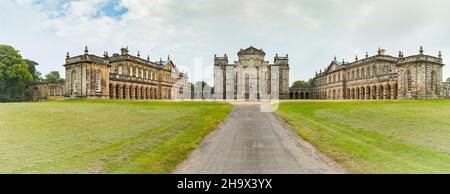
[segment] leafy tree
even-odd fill
[[[450,76],[449,79],[448,77],[446,81],[449,83],[450,83]]]
[[[41,76],[42,76],[40,72],[36,70],[36,66],[37,66],[40,64],[36,62],[28,59],[24,59],[25,63],[28,64],[28,69],[30,73],[31,73],[33,77],[33,81],[36,83],[37,82],[41,82],[43,81]]]
[[[25,89],[28,84],[32,83],[33,79],[33,75],[30,73],[28,65],[17,50],[11,46],[5,45],[0,45],[0,101],[20,101],[24,99],[24,93]]]
[[[46,75],[45,76],[44,82],[47,83],[63,83],[64,81],[65,80],[61,78],[59,72],[57,71],[53,71],[48,74]]]
[[[309,79],[308,81],[299,80],[294,82],[291,87],[291,90],[301,90],[301,89],[314,87],[314,81],[313,79]]]

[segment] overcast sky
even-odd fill
[[[435,55],[442,49],[445,64],[450,60],[450,0],[375,0],[371,1],[357,0],[187,0],[84,0],[80,1],[58,0],[0,0],[0,44],[9,44],[19,49],[24,57],[37,61],[40,65],[37,69],[45,74],[53,70],[64,72],[63,66],[67,50],[72,56],[82,54],[86,44],[92,54],[102,55],[106,50],[111,54],[118,51],[122,47],[128,46],[132,55],[140,51],[142,57],[150,56],[151,60],[157,61],[162,57],[166,60],[168,53],[179,67],[189,72],[191,81],[205,80],[212,84],[213,55],[227,53],[231,61],[237,60],[236,54],[240,48],[246,48],[252,45],[265,51],[267,60],[272,62],[275,54],[289,54],[290,62],[290,83],[300,79],[305,80],[313,77],[315,72],[327,66],[336,54],[338,60],[354,61],[356,53],[361,57],[368,51],[373,56],[379,46],[386,49],[387,53],[396,56],[401,49],[405,55],[417,54],[422,44],[426,54]],[[444,66],[444,79],[450,76],[450,66]]]

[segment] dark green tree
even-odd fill
[[[314,85],[314,79],[310,79],[307,81],[299,80],[294,82],[291,87],[291,90],[299,90],[307,88],[311,88],[314,87],[315,83]]]
[[[450,76],[449,79],[448,77],[446,81],[449,83],[450,83]]]
[[[37,72],[36,66],[37,66],[40,64],[36,62],[28,59],[24,59],[25,63],[28,64],[28,69],[31,74],[32,74],[33,78],[33,82],[36,83],[41,82],[43,81],[41,76],[42,76],[40,72],[38,70]]]
[[[25,89],[27,85],[33,83],[33,75],[30,73],[28,65],[17,50],[11,46],[5,45],[0,45],[0,101],[19,101],[24,100],[24,95]]]

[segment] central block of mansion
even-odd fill
[[[289,98],[289,61],[287,55],[282,57],[276,55],[274,59],[274,64],[269,64],[269,62],[265,60],[265,52],[261,49],[257,49],[253,47],[250,47],[246,49],[242,49],[237,53],[238,57],[238,61],[236,61],[232,64],[229,63],[226,53],[223,57],[214,56],[214,93],[215,99],[240,100],[284,99]]]
[[[365,58],[361,59],[356,58],[354,62],[348,63],[344,62],[338,62],[335,58],[327,67],[324,71],[320,70],[314,78],[315,86],[312,91],[308,93],[310,98],[321,99],[434,99],[443,97],[442,68],[444,65],[442,62],[442,56],[440,50],[437,57],[425,55],[421,46],[419,54],[405,57],[401,51],[397,57],[385,54],[385,49],[379,49],[377,55],[368,57],[367,52]],[[296,95],[295,92],[291,92],[291,98]]]
[[[72,98],[85,98],[118,99],[136,100],[157,99],[179,99],[190,98],[190,89],[188,89],[188,79],[187,74],[180,72],[170,58],[165,61],[161,60],[157,62],[150,61],[149,57],[146,59],[140,58],[139,51],[136,57],[129,54],[128,48],[122,48],[120,54],[114,54],[110,57],[106,51],[103,57],[89,54],[86,46],[84,55],[72,57],[67,54],[65,66],[65,77],[64,96]]]

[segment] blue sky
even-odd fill
[[[149,55],[152,60],[166,59],[168,54],[180,68],[189,72],[192,81],[205,80],[212,84],[213,55],[227,53],[231,61],[237,60],[236,53],[242,48],[252,46],[263,49],[267,53],[266,60],[272,61],[276,53],[289,54],[291,71],[290,81],[310,79],[318,69],[324,69],[336,55],[339,60],[353,61],[356,55],[363,56],[366,51],[373,56],[379,46],[386,49],[388,54],[397,55],[399,49],[407,55],[417,54],[420,46],[423,46],[426,54],[435,55],[442,49],[445,64],[450,58],[450,27],[448,23],[450,2],[443,0],[420,1],[416,0],[319,0],[315,1],[305,0],[226,0],[86,0],[80,1],[58,0],[1,0],[0,5],[0,22],[2,26],[0,33],[0,44],[10,44],[20,50],[25,58],[32,59],[40,63],[39,70],[45,74],[53,70],[64,72],[63,65],[67,50],[72,55],[81,54],[87,44],[91,53],[100,55],[105,51],[111,53],[118,52],[121,47],[128,46],[134,55],[139,51],[143,57]],[[444,66],[444,79],[450,76],[450,66]]]

